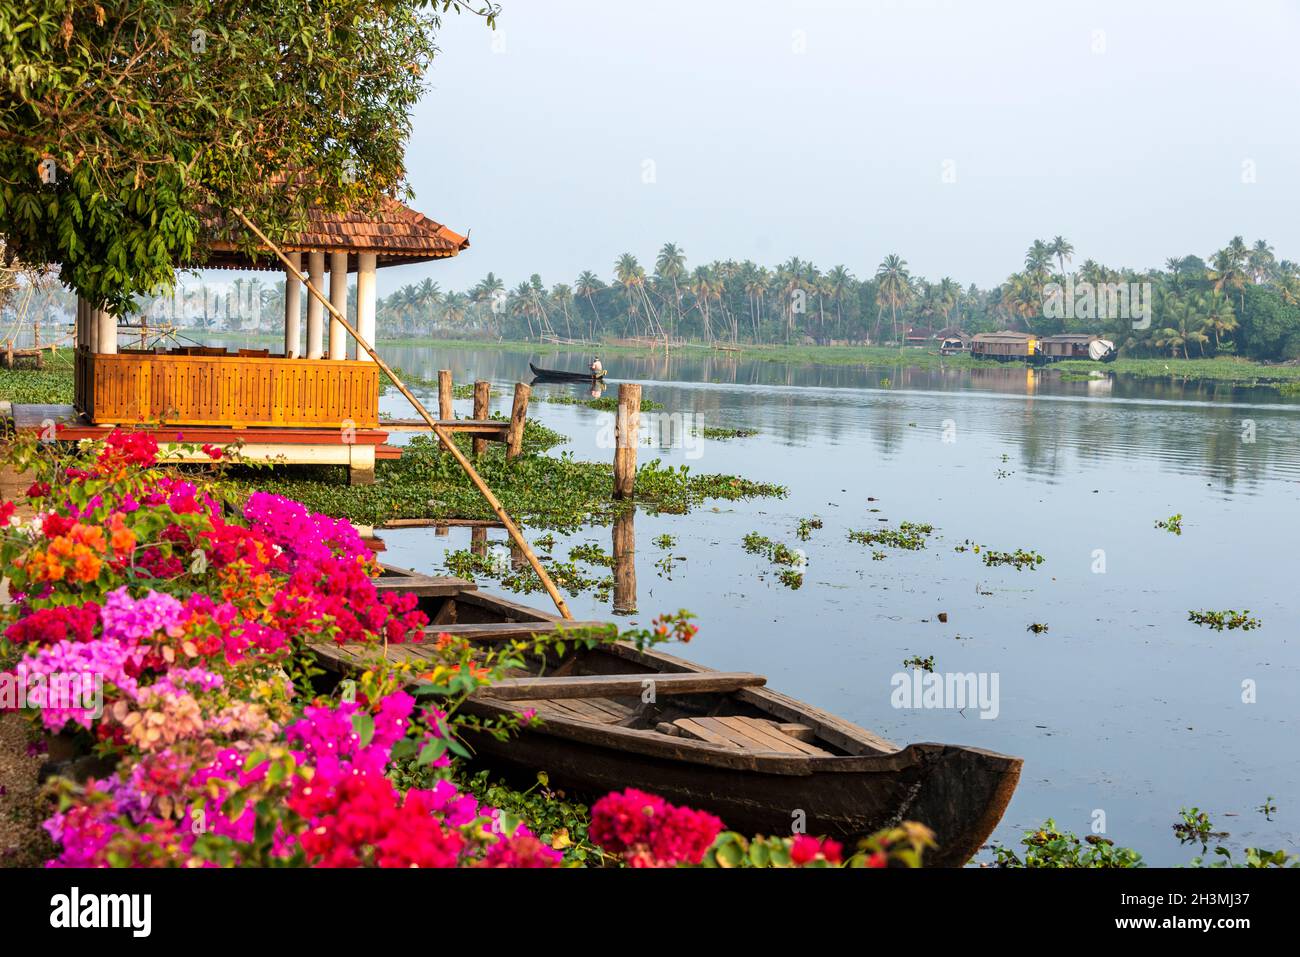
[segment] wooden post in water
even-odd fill
[[[516,383],[514,390],[512,413],[507,439],[507,460],[515,459],[521,454],[531,389],[529,385],[522,383]]]
[[[637,613],[637,587],[635,557],[635,532],[634,528],[635,508],[630,507],[616,517],[613,525],[612,542],[614,562],[613,611],[614,615],[631,615]]]
[[[474,384],[473,399],[473,419],[478,420],[486,420],[489,416],[490,390],[490,382],[478,379]],[[472,442],[472,452],[476,459],[486,451],[488,440],[483,438],[474,438]]]
[[[641,386],[636,384],[624,383],[619,384],[615,434],[616,442],[614,465],[614,499],[625,499],[634,497],[641,398]]]
[[[470,549],[471,553],[477,556],[482,556],[486,555],[488,547],[487,526],[476,526],[471,528],[470,537],[471,542]]]
[[[450,370],[438,370],[438,385],[440,418],[447,421],[454,419],[453,404],[453,385],[452,374]]]

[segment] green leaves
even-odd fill
[[[320,200],[329,208],[350,207],[402,189],[404,147],[411,127],[408,112],[423,91],[423,71],[432,60],[437,19],[419,0],[401,0],[376,6],[362,0],[330,0],[331,22],[350,24],[347,30],[330,29],[292,0],[258,0],[193,8],[152,0],[101,0],[95,6],[35,0],[0,10],[0,67],[8,93],[0,122],[7,135],[0,147],[0,181],[7,186],[0,208],[0,230],[17,256],[32,265],[61,264],[61,278],[97,305],[126,311],[133,296],[170,283],[174,269],[203,259],[198,236],[250,242],[209,212],[236,206],[249,210],[276,240],[301,225],[307,209]],[[314,176],[287,189],[283,177],[303,168],[305,159]],[[53,183],[41,179],[37,165],[49,157],[57,167]],[[205,41],[191,42],[200,22]],[[65,14],[72,32],[62,34]]]

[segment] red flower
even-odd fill
[[[224,454],[223,449],[219,446],[211,444],[203,444],[200,449],[213,461],[220,461]]]
[[[0,528],[8,525],[16,507],[14,502],[9,501],[0,501]]]
[[[36,481],[27,490],[26,495],[28,499],[38,499],[43,498],[50,493],[50,486],[46,483],[42,481]]]
[[[592,806],[589,833],[593,841],[612,853],[621,854],[633,867],[668,867],[683,863],[698,864],[723,827],[721,820],[705,812],[673,806],[659,797],[633,789],[608,794]]]
[[[841,860],[842,845],[835,841],[828,838],[819,839],[808,835],[799,835],[794,839],[791,849],[791,859],[797,866],[802,866],[815,860],[820,856],[830,863],[839,864]]]

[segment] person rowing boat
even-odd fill
[[[598,357],[594,357],[590,367],[593,377],[598,378],[602,376],[604,372],[603,367]]]

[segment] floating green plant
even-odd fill
[[[850,530],[848,534],[849,540],[860,544],[889,546],[906,550],[919,550],[925,547],[926,539],[933,531],[933,526],[921,523],[901,522],[897,529],[885,528],[873,531]]]
[[[813,530],[817,530],[823,528],[823,522],[820,518],[815,517],[811,518],[802,518],[798,519],[797,537],[801,540],[805,541],[809,539]]]
[[[1017,548],[1014,552],[1003,552],[989,549],[985,549],[982,554],[982,558],[986,566],[993,566],[1010,565],[1018,571],[1026,568],[1032,570],[1045,561],[1044,557],[1038,553]],[[980,548],[976,546],[974,551],[979,552]]]
[[[1249,608],[1240,612],[1230,609],[1221,611],[1188,611],[1188,620],[1199,625],[1207,626],[1216,631],[1231,630],[1239,630],[1247,631],[1261,627],[1262,623],[1259,619],[1250,617]]]
[[[759,430],[750,428],[737,428],[707,427],[701,426],[692,430],[693,434],[698,435],[707,439],[722,440],[751,437],[759,434]]]
[[[1182,517],[1181,512],[1163,520],[1156,520],[1154,528],[1162,529],[1179,536],[1182,534]]]
[[[930,655],[923,658],[918,655],[914,655],[903,660],[903,666],[926,671],[932,673],[934,669],[935,660],[934,655]]]

